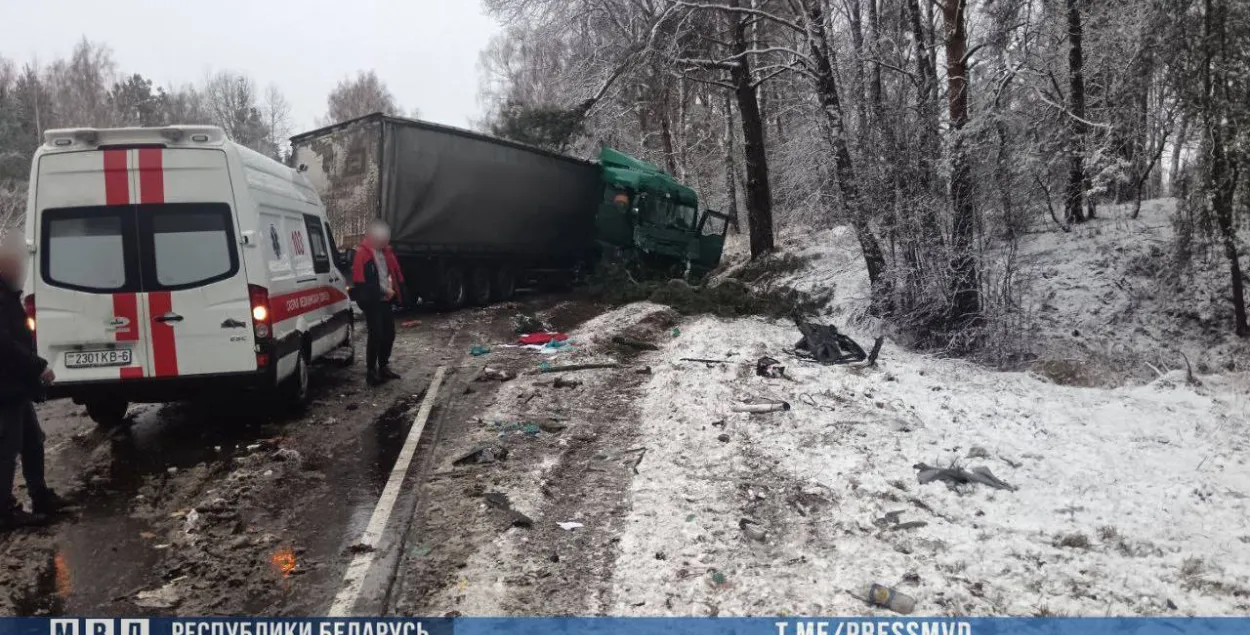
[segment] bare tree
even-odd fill
[[[162,125],[183,124],[214,124],[215,120],[204,92],[190,85],[179,87],[163,88],[158,90],[158,99],[160,111],[160,120]]]
[[[233,141],[266,154],[273,154],[273,142],[266,129],[254,82],[247,76],[227,71],[222,71],[207,77],[203,91],[205,104],[214,124],[220,126]]]
[[[949,317],[957,323],[971,321],[979,317],[981,309],[980,287],[973,241],[976,221],[973,187],[972,158],[968,153],[964,130],[969,121],[968,49],[966,23],[966,0],[942,0],[941,6],[944,22],[948,88],[949,114],[953,137],[951,147],[951,194],[953,211],[952,256],[950,267],[952,274],[952,295]]]
[[[736,164],[735,137],[732,97],[726,93],[724,100],[723,116],[724,126],[722,138],[724,161],[725,213],[731,217],[735,231],[741,231],[739,216],[736,184],[738,171]]]
[[[752,70],[747,37],[747,16],[739,14],[730,15],[730,53],[737,61],[728,65],[734,95],[741,118],[744,142],[745,169],[747,178],[745,195],[752,257],[757,257],[774,250],[774,233],[772,209],[773,202],[770,184],[764,125],[761,115],[757,92],[759,84]],[[737,9],[741,8],[740,0],[730,0],[730,8]]]
[[[1070,135],[1068,153],[1069,168],[1067,190],[1065,201],[1065,217],[1070,222],[1085,222],[1086,216],[1083,210],[1084,196],[1087,185],[1084,162],[1085,142],[1087,128],[1084,72],[1083,31],[1081,8],[1081,0],[1065,0],[1069,58],[1068,66],[1069,82],[1069,117]]]
[[[48,127],[106,127],[117,123],[117,116],[109,101],[109,90],[113,84],[116,67],[109,48],[83,38],[75,47],[69,59],[55,61],[47,67],[44,83],[48,86],[53,106],[52,113],[41,113],[41,125]]]
[[[1186,205],[1208,219],[1215,229],[1216,239],[1226,259],[1229,270],[1234,318],[1233,330],[1240,337],[1250,336],[1245,297],[1245,277],[1240,262],[1240,242],[1237,233],[1237,207],[1250,206],[1250,195],[1241,185],[1242,171],[1250,160],[1247,142],[1250,138],[1250,87],[1239,78],[1250,76],[1250,7],[1235,0],[1174,0],[1174,36],[1182,46],[1170,78],[1178,88],[1184,107],[1202,134],[1197,164],[1198,182],[1189,194]]]
[[[291,105],[276,85],[271,83],[266,87],[261,108],[261,118],[265,131],[265,135],[272,147],[270,154],[274,159],[284,159],[289,147],[286,140],[292,135],[291,112]]]
[[[396,103],[393,96],[374,71],[359,71],[355,77],[341,80],[327,98],[327,114],[321,121],[322,125],[329,125],[377,112],[388,114],[397,114],[401,110]]]

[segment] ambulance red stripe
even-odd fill
[[[159,317],[173,312],[172,299],[172,293],[167,292],[148,292],[148,302],[151,318],[150,327],[153,356],[153,373],[155,377],[170,377],[179,375],[175,332],[172,323],[166,323],[158,321]]]
[[[171,377],[179,375],[177,348],[177,340],[174,323],[167,323],[157,320],[162,316],[173,313],[172,292],[147,292],[150,323],[150,328],[153,359],[153,376],[158,377]],[[138,150],[139,200],[140,204],[159,204],[165,202],[165,189],[163,163],[163,150],[158,148],[143,148]]]
[[[138,150],[140,196],[139,203],[163,203],[165,199],[164,189],[163,150],[159,148],[144,148]]]
[[[135,293],[120,293],[112,295],[114,313],[116,317],[128,320],[127,326],[116,330],[115,340],[121,342],[131,342],[139,340],[138,300]]]
[[[126,150],[107,150],[103,152],[105,188],[106,192],[106,204],[110,206],[121,205],[128,205],[130,201],[129,177]]]
[[[117,330],[115,337],[118,342],[139,342],[139,334],[138,299],[135,293],[119,293],[112,296],[115,317],[127,320],[127,325]],[[144,374],[141,366],[121,367],[120,374],[122,380],[142,378]]]
[[[103,155],[106,206],[130,205],[130,184],[127,150],[105,150]],[[115,330],[115,340],[119,342],[138,342],[140,329],[137,294],[132,293],[112,294],[113,312],[114,317],[126,320],[126,325]],[[139,365],[119,368],[120,378],[124,380],[144,377],[143,367]],[[139,358],[138,351],[132,351],[134,355]]]
[[[270,298],[269,302],[271,314],[271,321],[276,324],[325,307],[347,300],[347,296],[339,289],[328,286],[323,286],[317,288],[296,292]]]

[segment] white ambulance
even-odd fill
[[[24,302],[40,355],[49,361],[57,379],[48,396],[73,398],[103,427],[122,424],[129,404],[202,398],[231,399],[237,389],[273,389],[294,408],[308,402],[309,365],[328,356],[349,364],[353,358],[351,312],[346,280],[336,264],[337,253],[321,201],[301,173],[228,140],[220,127],[174,126],[161,128],[85,129],[51,130],[34,157],[26,220],[26,243],[32,257]]]

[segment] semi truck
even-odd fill
[[[566,286],[606,258],[629,266],[701,276],[719,264],[728,217],[713,211],[699,212],[697,194],[655,166],[605,147],[596,163],[457,128],[376,113],[291,137],[291,165],[304,174],[322,198],[336,242],[346,248],[356,244],[375,218],[391,225],[392,241],[411,295],[433,301],[446,310],[510,299],[521,285]]]

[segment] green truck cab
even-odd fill
[[[596,215],[597,239],[607,251],[616,253],[631,266],[651,272],[680,273],[697,282],[720,263],[729,217],[709,209],[700,215],[697,193],[656,166],[605,146],[598,157],[604,183],[604,193]]]

